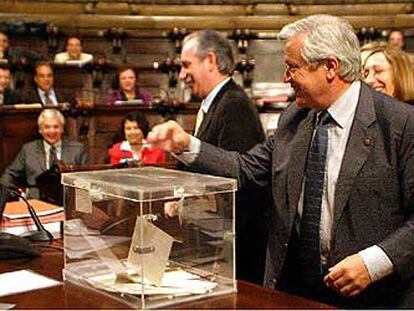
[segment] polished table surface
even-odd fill
[[[64,283],[62,281],[61,285],[49,288],[18,294],[7,296],[0,298],[0,303],[7,303],[16,304],[15,308],[22,309],[61,309],[65,308],[80,309],[128,309],[128,306],[118,301],[93,291],[85,289],[68,282]],[[182,304],[175,305],[168,308],[205,309],[254,309],[267,308],[271,309],[278,308],[309,308],[313,309],[328,308],[333,308],[320,303],[266,288],[245,282],[239,280],[238,285],[238,293],[223,295]],[[51,249],[45,248],[42,252],[42,256],[34,259],[25,259],[0,261],[0,273],[24,269],[29,269],[57,280],[62,280],[63,256],[63,250],[59,249]],[[54,247],[61,248],[61,245],[54,243]]]

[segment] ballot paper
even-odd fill
[[[169,257],[174,238],[169,235],[142,217],[138,216],[136,221],[133,235],[127,261],[128,266],[133,268],[139,273],[142,271],[144,279],[150,283],[157,286],[160,285],[162,280]]]
[[[40,289],[59,285],[60,282],[36,273],[29,270],[21,270],[0,274],[0,297],[18,293]]]
[[[152,285],[148,283],[140,283],[141,278],[137,275],[129,274],[128,279],[119,279],[115,273],[102,274],[87,278],[88,282],[95,287],[112,292],[117,292],[125,294],[129,294],[138,295],[142,294],[149,295],[181,295],[204,294],[213,290],[217,286],[216,282],[211,281],[204,279],[197,275],[180,269],[168,271],[163,275],[161,283],[159,286]]]

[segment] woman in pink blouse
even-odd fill
[[[119,89],[113,91],[108,94],[107,101],[107,105],[112,105],[116,103],[116,101],[121,101],[142,100],[143,103],[149,103],[152,101],[152,97],[150,93],[146,90],[138,87],[137,82],[137,74],[135,70],[130,66],[122,66],[118,71],[118,79]]]

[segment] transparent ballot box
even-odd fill
[[[173,304],[229,293],[236,292],[235,267],[235,222],[234,224],[236,180],[218,177],[153,167],[141,167],[124,169],[68,173],[62,174],[62,183],[64,187],[64,202],[67,215],[64,230],[65,264],[63,272],[64,280],[89,288],[122,301],[134,308],[158,308]]]

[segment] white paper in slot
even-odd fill
[[[129,267],[132,267],[139,275],[143,269],[143,275],[144,281],[157,286],[161,284],[171,250],[172,244],[175,239],[142,217],[138,216],[136,222],[127,261]]]

